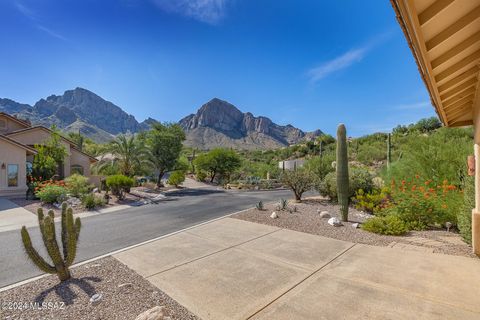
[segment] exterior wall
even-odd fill
[[[48,131],[37,128],[39,129],[22,132],[12,135],[8,137],[19,142],[25,145],[33,147],[36,144],[41,144],[50,139],[51,135]],[[65,177],[70,176],[70,171],[71,161],[70,163],[71,151],[70,144],[62,140],[61,141],[62,145],[66,148],[67,154],[68,155],[65,159],[64,164],[64,173]]]
[[[25,196],[27,188],[26,183],[26,153],[25,149],[19,147],[5,141],[0,140],[0,197],[5,196],[20,195]],[[8,187],[7,178],[7,172],[8,164],[14,164],[18,165],[18,187]],[[6,168],[2,168],[4,164]]]
[[[91,177],[90,164],[90,158],[74,149],[71,149],[70,164],[70,166],[79,165],[83,167],[83,175],[87,177]]]
[[[305,160],[301,159],[297,159],[293,160],[279,161],[279,168],[283,170],[295,170],[295,169],[303,167]]]
[[[3,134],[18,130],[22,129],[27,127],[27,126],[17,123],[19,122],[14,121],[9,118],[4,116],[5,115],[0,115],[0,123],[6,122],[6,127],[2,127],[4,126],[0,125],[0,134]]]

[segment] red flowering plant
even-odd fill
[[[431,226],[443,226],[447,221],[456,226],[456,220],[457,212],[461,207],[463,196],[461,190],[454,185],[445,180],[440,184],[436,184],[430,179],[424,179],[417,174],[414,178],[406,180],[401,180],[399,184],[393,179],[390,188],[392,200],[390,205],[385,211],[386,214],[390,213],[397,214],[407,225],[409,229],[418,230],[423,230]]]
[[[33,180],[32,180],[31,184],[33,187],[34,192],[37,193],[41,191],[46,187],[49,186],[57,186],[65,188],[66,186],[64,180],[58,180],[58,181],[50,179],[48,180],[41,180],[41,177],[40,177],[36,179],[32,177]]]

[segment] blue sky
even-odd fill
[[[344,122],[347,126],[348,134],[353,136],[389,130],[397,124],[406,124],[434,114],[428,95],[389,2],[384,0],[359,1],[355,0],[330,1],[260,0],[1,0],[0,8],[0,96],[31,104],[43,97],[77,87],[83,87],[118,105],[141,121],[149,116],[162,121],[176,121],[191,113],[214,96],[229,101],[243,111],[266,116],[280,124],[291,124],[305,130],[319,129],[334,134],[337,123]]]

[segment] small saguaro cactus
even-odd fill
[[[69,268],[72,264],[76,256],[77,244],[81,227],[81,223],[80,218],[73,219],[73,212],[71,208],[67,208],[67,203],[62,203],[61,228],[62,254],[57,242],[55,228],[54,213],[51,209],[45,217],[42,207],[38,209],[37,213],[41,235],[48,254],[54,265],[50,265],[37,251],[32,245],[30,236],[25,226],[22,227],[21,232],[22,241],[28,256],[40,270],[47,273],[56,274],[61,281],[69,280],[70,276]]]
[[[340,124],[337,129],[337,139],[336,162],[336,176],[337,188],[338,202],[340,206],[340,211],[343,221],[348,221],[349,197],[349,183],[348,160],[348,156],[346,134],[346,129],[344,124]]]
[[[387,169],[391,168],[390,167],[391,161],[391,135],[392,134],[388,133],[387,138]]]

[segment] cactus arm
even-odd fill
[[[338,202],[340,206],[340,211],[343,221],[348,221],[349,187],[348,158],[348,154],[346,138],[346,127],[341,123],[338,127],[337,132],[336,170],[337,186]]]
[[[67,244],[67,251],[68,253],[65,260],[65,265],[70,266],[73,262],[75,258],[76,254],[77,242],[77,235],[78,235],[74,225],[73,216],[72,212],[68,212],[66,215],[66,222]]]
[[[29,234],[25,226],[23,226],[21,230],[21,236],[23,244],[27,254],[29,257],[38,268],[44,272],[53,274],[56,273],[56,269],[52,266],[47,263],[38,253],[34,248],[32,245],[31,239]]]
[[[67,266],[66,266],[62,256],[56,239],[55,232],[55,224],[53,219],[49,216],[44,218],[45,230],[45,234],[48,241],[45,243],[47,251],[51,258],[56,270],[59,277],[61,281],[68,279],[70,277]]]
[[[67,248],[68,244],[67,243],[67,233],[66,222],[67,206],[66,202],[62,202],[61,222],[61,239],[63,252],[63,256],[64,260],[66,260],[68,255]]]

